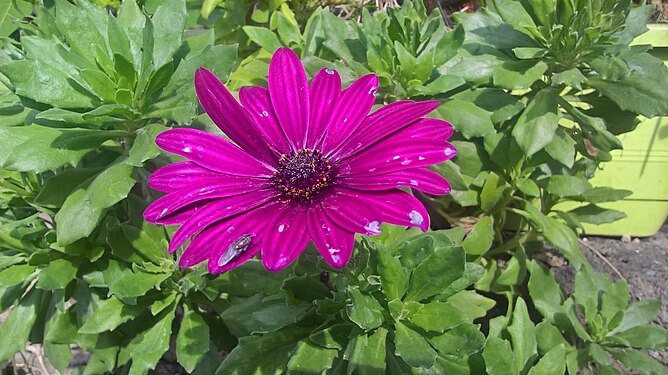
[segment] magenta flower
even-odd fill
[[[438,107],[437,101],[418,102],[400,101],[383,107],[370,115],[379,81],[375,75],[363,76],[342,92],[341,79],[335,70],[321,69],[309,85],[299,58],[288,48],[276,50],[269,67],[269,89],[259,87],[243,88],[239,93],[240,105],[218,79],[208,70],[200,68],[195,75],[196,92],[203,108],[232,142],[200,130],[184,128],[168,130],[159,135],[156,142],[163,150],[186,157],[188,161],[165,166],[152,174],[148,183],[151,188],[168,193],[151,204],[144,213],[146,221],[167,225],[181,225],[171,240],[168,251],[172,252],[193,237],[180,259],[179,266],[188,267],[207,260],[210,273],[221,273],[238,266],[260,252],[264,266],[271,271],[281,270],[293,262],[311,241],[329,264],[336,268],[344,268],[352,253],[355,233],[379,235],[381,222],[421,228],[425,232],[429,227],[429,217],[423,205],[410,194],[397,188],[408,187],[432,194],[447,194],[451,189],[446,179],[424,167],[451,159],[457,151],[447,140],[454,130],[446,121],[422,117]]]

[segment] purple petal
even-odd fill
[[[311,108],[307,141],[307,147],[312,148],[319,142],[325,133],[328,124],[332,116],[333,109],[337,104],[341,95],[341,79],[337,71],[326,68],[322,68],[314,77],[311,83],[310,92]]]
[[[373,206],[383,215],[382,221],[388,223],[397,225],[417,227],[424,231],[429,230],[429,216],[424,206],[418,199],[407,193],[397,189],[377,192],[349,190],[351,196],[358,200]]]
[[[273,108],[268,90],[262,87],[244,87],[239,92],[239,98],[244,107],[249,113],[259,128],[266,134],[268,142],[280,153],[288,153],[290,149],[288,141],[280,125]]]
[[[213,181],[209,181],[185,187],[179,190],[161,197],[148,206],[144,212],[144,217],[146,221],[153,222],[160,222],[161,219],[168,218],[173,213],[186,206],[205,200],[229,197],[251,192],[270,187],[271,185],[268,179],[258,184],[249,179],[244,180],[239,180],[235,183],[231,181],[225,181],[221,182]]]
[[[285,268],[297,258],[303,251],[310,241],[306,227],[307,209],[296,204],[282,204],[271,214],[275,216],[268,221],[266,217],[261,225],[266,225],[266,229],[262,243],[261,254],[263,263],[266,269],[272,272],[277,272]]]
[[[436,101],[415,102],[409,101],[399,101],[390,104],[379,109],[367,117],[357,129],[332,156],[334,159],[346,157],[372,145],[383,138],[405,127],[421,118],[438,107],[440,103]]]
[[[319,206],[313,206],[308,213],[308,229],[311,237],[316,247],[328,264],[337,269],[341,269],[346,265],[351,256],[354,244],[354,233],[346,230],[341,227],[326,215],[324,210]]]
[[[176,231],[169,245],[169,253],[173,252],[189,238],[208,226],[216,222],[249,210],[261,205],[266,202],[276,197],[276,193],[272,190],[261,190],[253,192],[220,199],[208,204],[197,212]]]
[[[456,151],[454,147],[446,141],[430,138],[424,138],[404,139],[400,137],[392,137],[371,147],[340,162],[339,167],[341,177],[374,175],[390,173],[411,168],[421,167],[436,164],[450,159],[455,155]]]
[[[167,216],[155,220],[150,222],[157,224],[164,225],[181,225],[187,221],[199,211],[203,209],[207,204],[212,202],[215,200],[203,200],[183,207],[171,213]]]
[[[268,167],[252,157],[243,150],[223,139],[207,132],[195,129],[185,128],[166,130],[156,138],[156,144],[164,150],[187,158],[203,167],[226,174],[244,176],[271,176],[272,172]]]
[[[230,139],[247,152],[260,160],[270,163],[274,158],[263,136],[249,115],[237,102],[231,94],[212,72],[200,67],[195,73],[195,86],[197,95],[202,106],[213,121]]]
[[[217,274],[224,272],[237,267],[254,256],[260,251],[262,242],[267,230],[263,224],[268,216],[272,215],[276,210],[277,203],[270,203],[238,216],[234,219],[224,223],[217,224],[219,233],[219,237],[212,247],[213,249],[209,253],[208,269],[210,273]],[[250,235],[251,239],[248,248],[230,261],[229,263],[220,265],[219,261],[229,246],[244,235]]]
[[[152,189],[164,192],[171,192],[193,184],[197,184],[223,175],[202,167],[192,162],[179,162],[164,166],[155,171],[149,176],[147,184]]]
[[[334,222],[347,231],[371,235],[376,235],[381,233],[380,228],[382,221],[382,216],[374,207],[352,195],[350,190],[335,188],[329,195],[322,199],[321,206],[326,215]]]
[[[369,190],[373,191],[386,190],[399,187],[409,187],[429,194],[438,195],[448,194],[451,190],[451,186],[446,179],[437,173],[424,168],[413,168],[380,175],[349,177],[340,179],[339,183],[343,186],[361,190]]]
[[[280,48],[274,54],[270,62],[268,77],[269,91],[274,110],[286,136],[294,149],[303,148],[308,130],[309,112],[309,93],[307,77],[303,67],[297,55],[288,48]]]
[[[337,105],[333,108],[331,118],[327,127],[327,133],[323,139],[322,150],[325,155],[329,154],[333,151],[358,128],[373,106],[378,85],[378,78],[373,73],[360,78],[342,93]]]

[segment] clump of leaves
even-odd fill
[[[660,326],[651,324],[659,313],[661,302],[656,300],[642,300],[629,305],[629,290],[625,280],[611,281],[608,275],[593,272],[590,267],[582,267],[575,277],[575,289],[573,294],[565,299],[560,287],[550,272],[533,260],[528,288],[535,306],[545,319],[536,329],[539,334],[538,347],[542,350],[548,350],[552,347],[563,346],[567,348],[566,363],[570,373],[576,373],[585,368],[595,372],[615,374],[622,374],[612,366],[614,358],[627,368],[649,374],[668,374],[667,368],[643,352],[643,350],[662,350],[668,346],[668,331]]]
[[[0,329],[3,340],[0,361],[5,361],[28,342],[43,343],[48,359],[64,374],[70,358],[70,344],[76,344],[93,353],[84,373],[105,373],[126,365],[130,373],[147,373],[168,349],[174,320],[180,318],[177,358],[184,368],[206,374],[220,362],[220,345],[233,345],[235,338],[208,343],[209,326],[223,325],[215,310],[222,310],[218,292],[211,287],[203,269],[188,271],[178,269],[173,256],[165,252],[168,235],[162,228],[145,223],[142,216],[150,193],[145,183],[147,173],[161,163],[154,138],[169,125],[191,123],[198,110],[192,80],[194,69],[207,65],[225,80],[236,58],[236,46],[213,46],[213,32],[182,39],[187,12],[183,1],[167,1],[148,17],[133,0],[124,1],[116,17],[84,0],[76,4],[58,0],[51,8],[39,6],[34,22],[22,25],[20,49],[8,44],[2,51],[3,86],[0,137],[0,260],[0,310],[12,310]]]
[[[481,266],[466,262],[461,243],[463,232],[458,230],[421,234],[416,230],[385,227],[383,236],[358,241],[352,261],[346,269],[339,271],[331,270],[313,251],[302,256],[289,277],[267,282],[256,280],[258,276],[244,272],[244,267],[223,275],[220,287],[230,293],[249,292],[246,297],[231,299],[232,306],[223,312],[223,319],[232,332],[241,337],[239,344],[229,355],[217,372],[227,374],[262,372],[315,373],[406,373],[416,370],[440,373],[468,366],[467,360],[482,350],[485,338],[478,325],[472,323],[474,319],[481,317],[494,305],[493,301],[466,289],[482,274]],[[268,284],[281,289],[283,296],[267,294]],[[248,361],[249,356],[254,356],[257,361]]]
[[[593,187],[587,180],[593,176],[599,164],[610,159],[609,151],[623,147],[616,135],[632,130],[638,124],[637,115],[651,116],[668,113],[666,91],[660,87],[668,86],[668,70],[661,61],[647,53],[649,46],[629,46],[630,41],[647,29],[643,26],[651,12],[647,7],[629,8],[628,3],[608,1],[596,2],[593,9],[587,2],[560,0],[548,2],[494,0],[489,8],[473,14],[457,14],[456,18],[466,30],[466,38],[461,52],[442,68],[450,74],[462,76],[470,86],[449,97],[438,110],[439,116],[448,119],[460,131],[461,139],[453,142],[459,151],[455,160],[440,165],[439,169],[453,184],[453,191],[448,200],[434,200],[434,209],[451,223],[458,223],[467,217],[479,222],[472,229],[489,247],[489,252],[468,254],[487,264],[488,274],[478,286],[488,290],[508,290],[526,275],[526,260],[532,253],[543,250],[542,242],[547,242],[560,250],[576,268],[583,263],[576,234],[581,222],[600,224],[623,218],[623,213],[598,205],[623,198],[631,192],[603,187]],[[515,255],[507,263],[514,276],[504,276],[493,257],[509,252]],[[503,229],[513,230],[511,237],[504,234]]]

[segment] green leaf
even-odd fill
[[[626,217],[627,215],[620,211],[611,209],[607,209],[591,204],[581,207],[580,207],[567,212],[575,217],[578,221],[600,225],[601,224],[610,223]]]
[[[2,345],[0,345],[0,361],[7,361],[17,352],[23,351],[34,323],[37,317],[41,298],[42,298],[42,291],[35,290],[33,289],[24,297],[18,305],[14,306],[9,315],[0,325],[0,337],[2,337]]]
[[[513,0],[493,0],[494,9],[504,21],[518,29],[531,28],[537,28],[533,20],[521,3]]]
[[[335,324],[331,326],[310,335],[310,340],[319,345],[325,348],[342,350],[346,345],[353,326],[349,324]]]
[[[641,325],[629,329],[620,333],[616,334],[612,337],[624,340],[628,345],[636,348],[660,350],[668,346],[668,331],[663,327],[652,325]]]
[[[333,361],[338,355],[338,351],[334,349],[330,349],[324,348],[315,344],[308,339],[303,339],[298,342],[295,352],[289,360],[287,367],[288,373],[297,375],[320,374],[332,367]]]
[[[459,132],[467,139],[484,136],[494,132],[494,126],[490,118],[490,113],[470,102],[454,99],[443,104],[437,108],[438,117],[451,123],[458,133]]]
[[[464,290],[449,297],[448,297],[447,301],[455,306],[467,316],[469,321],[479,318],[486,315],[488,310],[495,306],[496,302],[494,300],[484,296],[474,291]]]
[[[615,189],[608,187],[595,187],[583,193],[581,197],[582,200],[594,204],[598,203],[611,202],[617,201],[627,197],[633,193],[629,190]]]
[[[118,131],[103,131],[83,129],[59,129],[35,125],[25,127],[18,127],[0,128],[0,148],[4,149],[3,155],[0,155],[0,160],[4,168],[24,172],[34,172],[39,173],[68,165],[76,166],[83,157],[96,149],[107,140],[120,137],[125,133]]]
[[[420,301],[443,292],[450,284],[462,276],[464,272],[465,262],[465,254],[462,247],[456,246],[454,247],[438,248],[414,269],[410,280],[409,287],[405,300],[410,301]]]
[[[78,265],[73,262],[73,261],[65,259],[57,259],[52,261],[39,273],[37,287],[41,289],[63,289],[76,277]]]
[[[546,188],[548,192],[560,198],[578,196],[582,194],[586,191],[592,188],[591,184],[584,178],[575,176],[557,175],[551,176],[547,179],[547,186]]]
[[[385,364],[386,354],[386,345],[387,329],[380,327],[372,334],[368,336],[365,334],[358,336],[353,339],[354,345],[352,353],[349,359],[348,371],[349,373],[354,369],[361,375],[372,374],[385,375],[386,362]]]
[[[568,70],[552,74],[552,86],[565,85],[582,91],[582,84],[586,81],[586,77],[582,74],[578,68],[573,68]]]
[[[536,94],[518,120],[512,132],[514,138],[520,147],[529,158],[531,156],[543,148],[552,141],[558,125],[557,105],[556,94],[550,89],[543,89]]]
[[[508,60],[493,68],[493,82],[496,86],[507,89],[512,90],[526,89],[530,88],[533,83],[541,78],[548,68],[547,64],[541,61],[531,61],[527,60],[517,61],[512,61]]]
[[[8,37],[18,28],[18,21],[29,15],[33,8],[32,4],[26,1],[1,0],[0,3],[0,37]]]
[[[485,343],[485,336],[480,330],[479,326],[469,323],[464,323],[442,334],[428,339],[432,344],[441,354],[450,355],[460,358],[466,358],[482,350]]]
[[[489,176],[485,179],[480,196],[480,208],[487,213],[492,212],[502,198],[506,185],[506,181],[493,172],[489,172]]]
[[[0,288],[4,289],[28,282],[32,280],[36,274],[34,274],[36,267],[31,265],[25,264],[20,264],[16,265],[12,265],[0,271]]]
[[[72,192],[75,188],[93,176],[100,172],[100,168],[77,168],[75,169],[68,169],[61,172],[48,179],[35,199],[35,203],[48,208],[57,208],[61,207],[66,199]]]
[[[260,336],[249,336],[240,338],[239,343],[228,355],[216,373],[218,374],[243,375],[261,375],[274,374],[278,375],[284,373],[287,365],[297,349],[297,342],[302,339],[308,336],[312,328],[295,326],[291,326]]]
[[[491,246],[494,238],[493,227],[494,221],[492,216],[484,216],[475,224],[463,242],[463,248],[467,254],[476,255],[483,255]]]
[[[160,154],[160,150],[155,143],[156,136],[168,128],[160,124],[150,124],[137,130],[135,139],[129,152],[129,156],[126,162],[136,167],[142,167],[144,161],[155,158]]]
[[[611,333],[616,333],[624,331],[634,327],[651,323],[656,318],[660,311],[661,306],[661,302],[657,300],[641,300],[632,304],[624,313],[624,315],[620,323],[614,329]]]
[[[475,105],[487,111],[492,113],[490,120],[496,124],[511,119],[524,108],[524,103],[513,96],[500,89],[484,88],[476,88],[458,93],[452,96],[452,98],[475,103]]]
[[[648,355],[640,351],[632,349],[626,349],[610,348],[609,350],[616,359],[623,363],[626,368],[633,369],[637,371],[641,371],[648,374],[664,375],[668,374],[668,368]]]
[[[358,288],[349,288],[348,294],[352,302],[346,306],[347,315],[350,319],[361,328],[368,331],[379,327],[383,321],[383,316],[382,311],[384,310],[376,298],[372,296],[363,294]]]
[[[145,331],[140,333],[133,338],[127,346],[122,348],[119,357],[127,357],[132,359],[132,364],[128,375],[133,375],[144,374],[153,369],[164,353],[169,349],[169,345],[172,328],[172,323],[177,305],[173,303],[172,307],[162,313],[158,321]]]
[[[199,313],[189,308],[186,303],[184,306],[184,313],[180,328],[176,340],[176,355],[179,363],[185,368],[187,372],[191,373],[209,349],[209,327]]]
[[[527,195],[532,197],[536,197],[540,196],[540,190],[537,184],[533,180],[526,178],[521,178],[516,180],[515,179],[515,184],[518,189],[523,193]]]
[[[59,245],[68,245],[91,234],[108,208],[125,198],[136,182],[133,176],[133,167],[120,160],[110,167],[88,180],[68,196],[59,212],[55,216],[56,223],[61,225],[57,225],[57,236]]]
[[[508,326],[507,330],[510,335],[512,344],[515,361],[515,365],[517,369],[523,369],[527,366],[530,366],[537,353],[537,343],[535,335],[535,326],[531,321],[528,312],[526,304],[522,298],[518,297],[512,317],[512,324]]]
[[[596,89],[612,100],[623,110],[628,110],[650,118],[655,116],[668,114],[668,90],[664,89],[668,86],[668,69],[660,59],[653,57],[646,53],[636,53],[625,59],[631,73],[625,78],[618,80],[595,77],[588,78],[588,85]]]
[[[558,127],[556,131],[555,136],[551,142],[545,146],[545,151],[553,158],[568,168],[572,168],[575,161],[576,154],[575,147],[576,143],[562,127]]]
[[[182,37],[185,26],[186,18],[186,5],[184,0],[165,0],[156,10],[152,17],[154,45],[153,50],[153,64],[157,70],[170,61],[173,55],[181,45]]]
[[[514,354],[508,341],[494,337],[488,338],[488,340],[483,351],[483,356],[485,363],[487,375],[517,375],[518,373],[516,363],[514,360]]]
[[[468,317],[458,308],[453,304],[446,302],[441,302],[435,301],[425,305],[414,315],[410,319],[411,322],[427,331],[443,332],[449,329],[451,329],[467,321]]]
[[[409,366],[418,367],[430,368],[434,363],[437,356],[436,352],[420,334],[397,320],[395,323],[396,336],[395,337],[395,346],[396,344],[395,354],[403,359]]]
[[[564,374],[566,369],[565,366],[565,360],[566,350],[564,345],[560,344],[549,351],[529,370],[528,375],[555,374]]]
[[[273,32],[268,29],[263,27],[251,26],[243,26],[243,30],[248,36],[250,40],[251,40],[269,52],[274,53],[278,49],[282,47],[282,45],[278,38]]]
[[[549,270],[534,260],[532,260],[530,267],[530,277],[528,283],[528,287],[530,295],[536,308],[543,316],[549,320],[553,320],[555,314],[562,311],[562,296],[560,287]]]
[[[293,305],[286,303],[285,298],[280,295],[276,295],[265,297],[260,293],[254,296],[234,304],[223,312],[221,316],[232,333],[238,336],[244,336],[253,333],[264,333],[274,331],[300,320],[310,306],[307,304]]]
[[[554,21],[554,15],[557,8],[557,0],[528,0],[528,4],[529,3],[533,12],[534,17],[538,20],[540,24],[549,28]]]
[[[137,305],[128,305],[112,295],[109,299],[97,301],[93,303],[92,309],[86,317],[84,323],[78,331],[82,334],[94,334],[113,330],[122,324],[137,317],[141,312],[145,310],[145,306]]]
[[[388,301],[396,299],[401,299],[405,294],[408,288],[408,278],[407,271],[403,268],[399,258],[393,256],[384,248],[379,248],[374,252],[378,260],[378,270],[381,280],[382,290]]]

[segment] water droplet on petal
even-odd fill
[[[234,226],[230,226],[227,230],[228,233],[232,232],[235,228]]]
[[[410,184],[414,186],[418,186],[418,181],[414,180],[410,180]]]
[[[183,152],[188,153],[190,153],[192,149],[190,148],[192,147],[184,147],[183,150]]]
[[[279,233],[281,233],[285,231],[288,227],[288,224],[280,224],[277,229]]]
[[[325,71],[327,74],[332,75],[336,72],[335,71],[331,69],[327,68],[326,67]]]
[[[377,168],[372,168],[367,171],[371,172],[374,172],[376,169]]]
[[[343,122],[346,123],[348,120],[348,118],[344,118]]]
[[[377,92],[377,87],[371,87],[369,91],[368,92],[369,95],[373,95],[374,95],[374,97]]]
[[[423,221],[424,220],[422,215],[418,212],[415,210],[413,210],[409,213],[410,223],[416,225],[421,225]]]
[[[161,212],[159,216],[162,217],[168,210],[168,208],[164,208]]]
[[[340,251],[340,249],[330,248],[329,247],[328,252],[332,255],[334,255],[339,253]]]
[[[393,157],[392,160],[397,160],[401,157],[398,155],[397,155]]]
[[[367,232],[367,234],[372,235],[376,235],[381,234],[380,225],[381,224],[377,221],[370,221],[364,228]]]
[[[267,111],[265,110],[266,111],[262,111],[260,114],[261,117],[268,117],[268,115],[269,115]]]
[[[405,159],[401,161],[400,164],[404,166],[405,166],[411,163],[411,160],[409,159]]]
[[[420,156],[419,155],[418,160],[423,161],[421,160],[425,160],[425,157],[424,156]]]
[[[445,150],[445,154],[446,156],[450,156],[453,152],[454,151],[450,148],[446,148]]]

